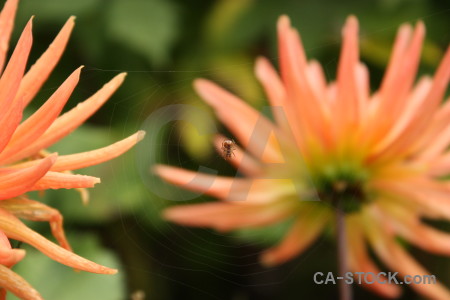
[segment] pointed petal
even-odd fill
[[[291,229],[283,239],[281,243],[266,251],[261,257],[261,262],[267,266],[274,266],[285,262],[300,254],[302,252],[307,248],[319,237],[325,226],[330,220],[330,212],[324,208],[310,212],[298,217],[298,220],[293,224]]]
[[[13,294],[21,299],[28,300],[41,300],[43,299],[37,291],[27,282],[20,276],[11,270],[7,266],[0,265],[0,286],[1,286]]]
[[[62,188],[68,189],[79,188],[89,188],[94,186],[95,184],[100,183],[100,179],[95,177],[83,175],[63,173],[49,171],[39,180],[31,187],[31,190],[61,189]]]
[[[111,269],[97,264],[79,256],[53,243],[29,228],[18,219],[11,214],[3,210],[0,210],[0,228],[8,237],[27,243],[31,245],[52,259],[73,268],[89,272],[103,274],[113,274],[117,273],[117,270]]]
[[[389,110],[391,106],[395,105],[399,106],[398,103],[393,103],[392,99],[397,99],[397,97],[391,99],[390,96],[395,91],[400,79],[401,81],[402,68],[405,62],[405,58],[412,35],[412,26],[405,24],[399,28],[390,60],[382,82],[375,112],[372,119],[369,123],[369,128],[367,132],[368,139],[370,139],[374,142],[378,142],[386,133],[392,124],[392,116]],[[397,121],[393,123],[396,125]]]
[[[383,203],[379,201],[378,203],[381,207],[384,214],[385,221],[391,223],[395,229],[397,233],[411,243],[427,251],[432,253],[450,256],[450,234],[432,228],[422,223],[420,217],[403,206],[399,205],[392,201],[389,201],[383,205]]]
[[[409,124],[392,144],[389,146],[384,155],[389,156],[403,154],[408,154],[411,150],[411,146],[415,145],[415,141],[423,135],[425,130],[428,128],[430,119],[436,112],[447,88],[450,78],[450,48],[449,46],[442,60],[434,77],[432,85],[424,100],[420,104],[416,111],[416,115]]]
[[[404,57],[413,32],[411,25],[407,24],[403,24],[398,30],[396,38],[394,44],[391,56],[389,60],[388,66],[382,80],[381,88],[380,89],[384,95],[386,90],[392,89],[392,86],[395,86],[395,81],[398,77],[397,73],[398,74],[401,70],[401,66],[403,62]]]
[[[33,99],[48,77],[58,62],[63,53],[68,41],[74,25],[74,21],[75,17],[71,16],[67,21],[57,36],[46,51],[41,56],[24,76],[21,82],[16,98],[23,98],[24,104],[25,106]]]
[[[296,121],[294,111],[285,108],[288,107],[285,89],[282,82],[277,73],[269,61],[263,57],[257,59],[255,67],[255,73],[262,85],[272,107],[277,107],[277,109],[273,109],[274,117],[278,126],[282,128],[291,128],[295,136],[299,134],[298,129],[295,125]],[[281,112],[278,108],[282,109]]]
[[[366,218],[365,229],[370,243],[375,252],[386,266],[393,271],[398,271],[401,276],[410,275],[431,275],[424,268],[417,263],[415,259],[408,254],[395,240],[388,232],[382,230],[373,218],[366,213],[367,219]],[[433,284],[428,284],[413,284],[409,286],[420,294],[431,299],[450,299],[450,293],[444,286],[439,283]]]
[[[42,135],[57,117],[65,104],[69,98],[78,82],[82,66],[80,67],[69,76],[68,78],[46,102],[42,107],[20,125],[15,132],[8,145],[0,155],[0,161],[4,163],[10,163],[15,161],[21,157],[17,156],[18,151],[24,148],[25,146],[30,144],[30,141],[34,141]]]
[[[138,131],[138,132],[123,140],[106,147],[87,152],[79,153],[70,155],[60,156],[56,162],[51,169],[53,171],[60,171],[73,170],[87,167],[99,164],[117,157],[127,151],[137,143],[144,138],[145,132],[143,131]]]
[[[179,168],[162,165],[158,165],[153,168],[153,172],[169,183],[180,186],[185,189],[206,194],[220,198],[226,198],[232,185],[234,178],[228,177],[222,177],[195,172]]]
[[[8,51],[10,39],[14,24],[14,20],[17,9],[18,4],[18,0],[7,0],[0,14],[0,75],[2,71],[6,60],[6,56]]]
[[[424,102],[429,91],[432,87],[432,80],[428,77],[422,77],[421,79],[412,92],[402,113],[396,121],[396,122],[386,135],[376,143],[372,149],[372,156],[369,160],[373,160],[386,157],[392,149],[395,144],[397,148],[401,147],[403,150],[412,144],[398,143],[398,141],[407,131],[415,121],[420,112],[420,108]],[[382,127],[375,129],[379,131],[373,134],[378,135],[382,135]],[[373,122],[371,124],[377,124],[379,123]]]
[[[450,79],[450,45],[446,51],[444,55],[434,76],[433,84],[426,98],[425,103],[427,104],[423,104],[425,111],[421,112],[427,117],[430,117],[438,108],[441,101],[448,87]],[[424,123],[428,121],[425,117]]]
[[[22,149],[18,149],[16,153],[11,154],[11,160],[17,160],[34,154],[43,149],[47,148],[69,134],[84,122],[88,118],[92,115],[103,105],[122,83],[126,74],[122,73],[114,77],[114,78],[88,99],[81,103],[80,103],[74,108],[68,112],[57,118],[44,134],[35,141],[31,141],[29,145],[24,146]]]
[[[23,106],[23,102],[21,100],[17,100],[14,105],[11,106],[9,110],[6,114],[0,121],[0,128],[2,128],[2,133],[0,136],[0,153],[2,152],[9,142],[20,123],[22,119]]]
[[[428,160],[432,158],[436,153],[427,153],[429,152],[428,148],[434,144],[434,142],[445,128],[447,127],[450,119],[450,97],[443,101],[443,103],[440,108],[436,112],[430,121],[430,124],[428,130],[418,142],[417,148],[416,159],[423,160]]]
[[[44,159],[38,164],[34,166],[27,168],[12,171],[6,174],[0,175],[0,199],[5,199],[14,197],[20,195],[29,191],[38,180],[42,178],[47,172],[56,160],[56,155],[51,155]]]
[[[336,126],[341,126],[340,130],[348,130],[349,127],[354,128],[360,118],[359,111],[360,110],[357,91],[356,72],[359,59],[358,36],[358,20],[353,16],[348,17],[342,33],[343,39],[342,48],[338,67],[337,82],[337,100],[335,103],[334,115],[336,119]]]
[[[448,201],[450,194],[440,187],[438,183],[432,182],[428,180],[420,179],[403,179],[396,182],[387,182],[379,181],[373,183],[373,187],[389,195],[393,195],[398,201],[406,202],[410,205],[414,204],[419,205],[421,215],[428,216],[435,218],[441,218],[450,220],[450,202]],[[416,188],[411,189],[412,185]]]
[[[366,273],[371,272],[374,274],[378,274],[381,272],[369,256],[368,251],[362,229],[362,225],[359,221],[359,215],[351,215],[347,217],[346,224],[349,247],[348,248],[349,253],[348,254],[349,263],[353,272],[362,272]],[[384,297],[391,298],[398,298],[401,293],[401,289],[394,284],[389,284],[387,280],[385,284],[380,283],[377,281],[371,284],[366,284],[362,281],[364,288],[368,289]]]
[[[169,220],[183,225],[201,227],[210,227],[220,231],[227,231],[240,228],[252,228],[270,225],[284,220],[291,215],[295,205],[290,201],[278,201],[274,203],[249,205],[236,205],[232,203],[215,202],[200,204],[172,206],[164,211],[164,217]]]
[[[392,78],[391,85],[385,84],[380,91],[381,99],[379,114],[379,117],[383,116],[389,119],[390,122],[394,122],[396,117],[400,114],[405,104],[406,96],[413,85],[420,59],[420,55],[425,33],[425,27],[422,22],[418,22],[415,29],[414,34],[408,47],[405,51],[402,57],[398,57],[401,64],[397,65],[398,70],[393,70],[397,74]],[[408,31],[408,28],[403,30]]]
[[[297,31],[291,28],[289,17],[282,15],[278,21],[277,26],[279,45],[280,68],[283,81],[286,88],[287,97],[288,101],[285,106],[285,110],[293,110],[297,116],[296,126],[300,126],[302,135],[307,139],[320,137],[322,143],[325,147],[329,147],[332,141],[332,137],[329,129],[329,111],[323,100],[317,98],[312,89],[311,80],[307,73],[307,67],[306,57],[300,37]]]
[[[256,203],[267,203],[275,201],[276,199],[287,195],[296,194],[295,188],[292,184],[291,180],[275,179],[255,179],[251,180],[247,179],[217,176],[195,172],[179,168],[162,165],[156,165],[153,170],[156,174],[169,183],[180,186],[185,189],[206,194],[225,200],[231,201],[236,204],[249,205]]]
[[[14,99],[20,84],[27,62],[28,56],[30,52],[32,43],[32,19],[30,19],[21,35],[21,36],[11,57],[5,70],[0,79],[0,120],[4,118],[6,114],[10,111],[11,107],[14,103]]]

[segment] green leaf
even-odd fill
[[[176,8],[172,1],[166,0],[114,0],[111,4],[107,13],[109,35],[116,41],[126,45],[139,53],[143,54],[153,65],[160,65],[168,61],[168,53],[173,45],[178,34]]]

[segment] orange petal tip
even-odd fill
[[[345,25],[342,30],[342,34],[344,35],[352,33],[350,32],[358,31],[359,23],[358,24],[358,20],[355,15],[351,15],[347,17]]]
[[[166,177],[168,176],[171,169],[172,168],[167,166],[161,165],[156,165],[151,168],[152,173],[153,173],[161,177]]]
[[[346,20],[346,24],[350,26],[358,26],[358,20],[356,16],[354,15],[349,15]]]
[[[122,83],[127,75],[127,72],[121,72],[123,73],[118,73],[120,74],[116,75],[115,79],[120,81],[120,85]]]
[[[421,20],[419,20],[416,25],[416,30],[418,30],[421,34],[425,34],[426,28],[424,22]]]
[[[193,82],[194,89],[196,89],[198,91],[204,88],[210,83],[210,81],[206,79],[200,78],[196,79]]]
[[[182,220],[184,216],[185,218],[185,215],[182,210],[181,213],[179,207],[174,207],[172,208],[165,209],[162,213],[162,216],[165,220],[173,222],[179,222],[181,217]]]
[[[268,68],[268,66],[269,62],[268,62],[267,58],[260,56],[261,57],[257,57],[255,65],[255,73],[258,79],[262,80],[267,77],[265,75]]]
[[[144,139],[146,132],[143,130],[139,130],[136,135],[137,141],[138,142],[139,142]]]
[[[291,24],[290,19],[287,15],[281,15],[278,20],[277,24],[278,30],[285,30],[289,28],[290,28]]]
[[[118,273],[118,270],[116,269],[106,268],[106,266],[104,271],[106,272],[102,273],[108,275],[113,275]]]

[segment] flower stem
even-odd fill
[[[337,202],[336,217],[337,243],[337,250],[338,272],[340,277],[345,278],[345,274],[349,271],[348,262],[346,233],[345,222],[345,213],[342,207],[342,201],[338,200]],[[352,300],[352,290],[350,284],[346,284],[345,280],[341,279],[339,282],[339,290],[340,300]]]

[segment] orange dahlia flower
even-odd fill
[[[358,23],[356,17],[349,17],[343,29],[343,43],[335,82],[327,83],[323,70],[317,61],[307,61],[298,32],[291,27],[288,17],[282,16],[278,22],[280,78],[267,59],[257,58],[255,72],[265,91],[272,108],[273,121],[265,117],[240,99],[209,81],[200,78],[193,84],[200,95],[214,110],[217,116],[235,136],[241,147],[236,146],[231,161],[245,176],[237,178],[214,176],[168,166],[156,165],[155,172],[168,182],[219,198],[221,202],[174,206],[166,210],[164,214],[167,219],[181,224],[227,230],[267,226],[288,219],[294,219],[292,227],[281,242],[262,254],[261,260],[266,265],[280,264],[301,253],[318,238],[325,228],[330,227],[335,231],[336,211],[332,208],[339,200],[345,212],[345,217],[348,254],[347,258],[352,272],[380,272],[368,253],[369,246],[389,270],[398,271],[401,276],[427,274],[426,270],[411,257],[397,239],[399,237],[420,248],[436,254],[450,255],[450,234],[438,230],[422,222],[422,218],[450,220],[450,183],[439,178],[450,172],[450,154],[447,150],[450,140],[450,101],[442,103],[450,75],[450,50],[447,51],[434,77],[424,76],[414,83],[425,33],[424,23],[420,22],[413,28],[409,25],[402,25],[398,32],[388,67],[380,87],[376,92],[370,92],[368,68],[358,59]],[[410,285],[419,293],[433,299],[450,299],[450,292],[438,283]],[[401,291],[399,286],[375,283],[365,287],[386,297],[398,297]],[[215,143],[218,148],[224,139],[218,135]],[[322,201],[297,201],[302,200],[315,200],[315,196]]]
[[[112,275],[118,271],[97,264],[72,253],[62,227],[63,218],[58,211],[39,202],[29,199],[26,193],[30,191],[52,189],[80,189],[92,187],[101,180],[95,177],[73,174],[69,171],[101,163],[124,153],[143,137],[143,132],[139,132],[125,139],[107,147],[89,152],[60,156],[55,153],[49,154],[43,150],[69,134],[79,126],[107,100],[122,83],[125,74],[118,75],[88,99],[66,113],[60,116],[61,111],[78,82],[81,68],[74,71],[53,94],[41,108],[21,123],[23,110],[34,97],[46,80],[62,55],[74,25],[74,17],[70,18],[50,46],[25,74],[25,70],[32,43],[32,19],[28,22],[8,62],[5,63],[18,0],[8,0],[0,14],[0,71],[3,70],[0,79],[0,275],[0,298],[4,299],[7,290],[24,299],[41,299],[40,295],[25,280],[9,269],[24,257],[25,251],[21,249],[13,249],[8,238],[18,240],[29,244],[56,261],[79,270]],[[53,234],[60,246],[48,240],[22,223],[20,219],[49,222]],[[87,191],[81,190],[84,201],[87,201]]]

